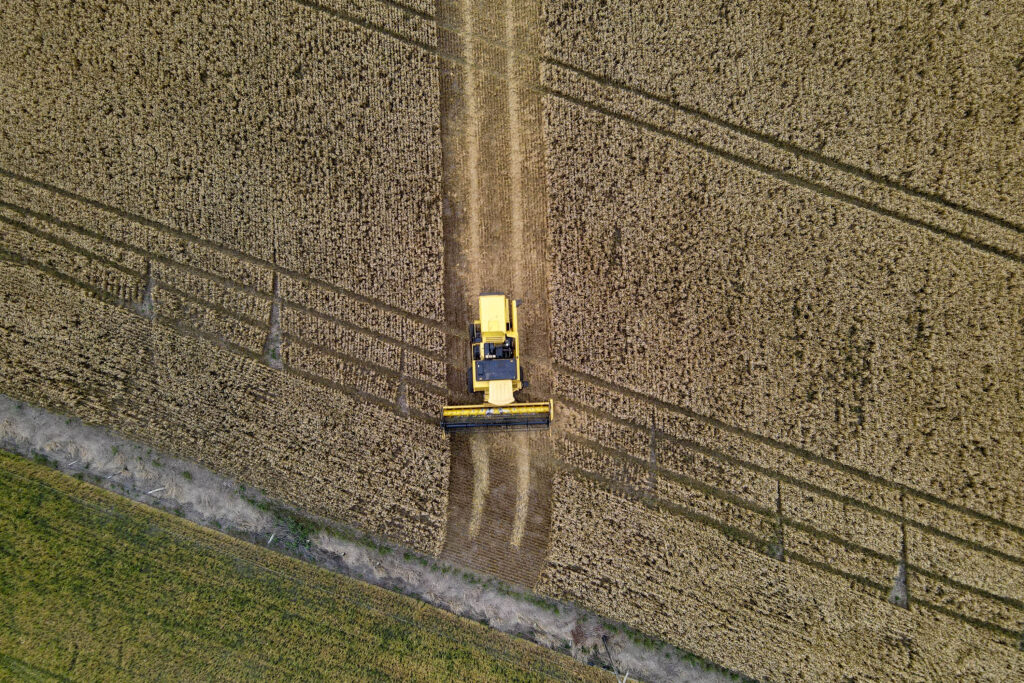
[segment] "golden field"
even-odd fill
[[[1003,680],[1024,676],[1024,242],[1022,13],[999,3],[932,6],[766,4],[743,8],[648,2],[280,2],[175,3],[159,9],[14,3],[0,23],[9,39],[0,49],[0,390],[199,460],[296,506],[586,606],[744,674],[766,680],[935,677]],[[448,438],[436,425],[441,405],[465,399],[465,324],[483,289],[524,296],[524,363],[533,383],[527,399],[555,398],[555,422],[545,435]]]

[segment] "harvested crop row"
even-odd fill
[[[719,532],[684,518],[650,509],[564,472],[555,479],[551,555],[539,586],[544,593],[582,603],[735,670],[768,680],[834,680],[844,678],[886,678],[894,675],[929,678],[939,672],[948,677],[1009,679],[1024,676],[1024,660],[1016,648],[996,640],[991,633],[932,611],[899,608],[841,578],[792,561],[780,562],[729,541]]]
[[[102,7],[16,1],[7,7],[0,27],[9,38],[0,49],[0,127],[5,139],[0,166],[199,238],[384,301],[397,308],[436,320],[441,318],[442,297],[437,74],[436,56],[429,51],[345,19],[344,15],[282,0],[268,4],[249,1],[135,6],[107,12]]]
[[[212,343],[104,303],[31,268],[2,263],[0,314],[7,330],[0,340],[0,357],[4,358],[3,392],[112,427],[131,436],[187,456],[311,512],[347,521],[431,553],[439,551],[445,524],[448,445],[435,427],[314,384],[292,373],[272,369],[251,358],[238,356]],[[157,309],[166,293],[156,289]]]
[[[1024,346],[1019,343],[1024,317],[1022,267],[1009,261],[860,210],[548,96],[550,224],[553,236],[552,290],[567,293],[553,300],[553,336],[556,357],[572,368],[584,343],[588,349],[586,371],[750,432],[764,435],[893,482],[920,488],[949,501],[1019,525],[1024,523],[1024,466],[1013,447],[1024,435],[1018,416],[1024,413],[1017,369],[1024,366]],[[665,363],[664,349],[679,350]]]
[[[807,3],[720,8],[708,5],[683,5],[647,0],[590,5],[552,1],[544,4],[546,54],[604,78],[644,90],[722,121],[723,125],[748,129],[750,136],[766,136],[781,147],[797,146],[808,156],[830,158],[879,176],[882,180],[988,212],[1019,225],[1024,221],[1024,148],[1018,122],[1023,108],[1019,55],[1023,52],[1024,19],[1016,7],[995,1],[936,7],[840,2],[823,7]]]

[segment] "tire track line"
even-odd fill
[[[768,556],[773,539],[762,537],[676,503],[647,494],[643,491],[615,481],[599,474],[572,467],[573,474],[594,483],[608,492],[644,506],[651,510],[683,518],[719,532],[729,540]],[[806,556],[799,552],[787,550],[786,561],[795,561],[822,572],[836,576],[870,589],[877,594],[878,599],[884,601],[890,587],[860,575],[840,569]],[[1016,642],[1020,631],[957,612],[952,609],[918,598],[911,598],[911,605],[920,606]],[[979,589],[964,586],[965,591],[977,593]],[[951,580],[939,577],[935,579],[955,585]]]
[[[850,496],[835,492],[812,483],[801,480],[785,473],[768,468],[702,445],[694,441],[659,430],[658,438],[683,448],[709,457],[720,462],[745,469],[808,491],[846,505],[852,506],[899,524],[905,524],[930,534],[958,544],[970,550],[986,553],[1014,564],[1024,566],[1024,558],[955,535],[924,523]],[[624,426],[640,433],[639,424],[610,414],[570,398],[558,397],[559,401],[568,406],[601,420]],[[659,465],[659,470],[674,477],[683,475]],[[736,503],[746,508],[747,502]]]
[[[882,175],[798,146],[783,140],[731,122],[704,112],[694,107],[678,103],[670,99],[600,74],[596,74],[553,57],[544,57],[543,62],[547,65],[568,71],[597,84],[629,94],[698,119],[763,144],[858,178],[971,217],[1020,234],[1024,234],[1024,227],[990,213],[948,199],[936,193],[921,190],[893,181]]]
[[[804,521],[784,515],[778,516],[776,510],[743,500],[730,492],[665,468],[657,467],[657,474],[670,480],[678,482],[714,497],[726,503],[740,507],[760,515],[770,522],[779,517],[784,525],[804,532],[816,538],[828,541],[848,551],[892,564],[894,568],[902,559],[899,552],[890,555],[861,544],[829,531],[819,529]],[[1024,601],[1010,596],[999,595],[988,590],[970,585],[910,563],[906,566],[915,573],[986,599],[1012,606],[1024,613]],[[574,435],[569,435],[565,439],[582,447],[637,467],[643,467],[647,461],[620,450]],[[655,500],[679,505],[661,495],[645,492],[642,488],[622,484]],[[573,470],[604,476],[599,473],[570,465]],[[763,541],[767,546],[773,540],[766,537]]]
[[[659,431],[659,438],[674,444],[681,448],[701,454],[723,463],[745,469],[799,488],[846,505],[861,509],[869,513],[896,523],[914,527],[926,533],[957,544],[969,550],[988,554],[994,557],[1019,566],[1024,566],[1024,558],[963,538],[903,515],[799,479],[780,471],[776,471],[707,447],[685,438]],[[640,432],[638,424],[613,416],[569,398],[559,397],[559,401],[579,411],[592,415],[598,419],[618,424]],[[774,514],[769,508],[750,503],[728,491],[723,499],[749,510],[770,516]],[[657,470],[672,480],[689,485],[689,477],[660,465]],[[639,463],[648,463],[627,454],[625,455]],[[586,441],[586,437],[575,434],[569,438],[581,438]]]
[[[258,290],[236,282],[226,277],[175,260],[159,252],[115,239],[104,234],[64,220],[54,216],[0,200],[0,207],[31,218],[54,225],[60,228],[132,253],[142,257],[182,271],[199,278],[209,280],[232,290],[270,302],[275,298],[272,293]],[[431,360],[443,362],[443,355],[409,343],[386,334],[364,327],[352,322],[305,306],[290,299],[281,298],[288,308],[308,314],[387,344],[403,348],[407,351]],[[105,259],[111,266],[123,269],[121,265]],[[128,270],[133,274],[138,275],[135,271]],[[273,271],[268,268],[268,275]]]
[[[327,15],[360,28],[368,32],[384,36],[409,46],[428,52],[436,53],[436,46],[405,35],[396,30],[358,16],[340,8],[329,7],[311,0],[289,0],[290,3]],[[389,5],[409,15],[424,18],[420,12],[413,10],[398,3],[386,2],[381,4]],[[427,21],[432,25],[436,25],[431,16]]]
[[[465,0],[459,5],[465,32],[457,31],[465,44],[465,114],[466,118],[464,139],[467,153],[465,168],[469,194],[467,201],[467,212],[469,243],[467,249],[470,262],[468,284],[471,291],[479,293],[481,289],[481,278],[479,265],[483,248],[481,216],[483,210],[480,187],[480,136],[481,130],[480,113],[483,103],[478,93],[477,70],[486,71],[478,63],[477,48],[473,34],[474,21],[472,4],[469,0]]]
[[[640,119],[556,90],[549,90],[548,94],[574,105],[591,110],[608,118],[617,120],[650,133],[686,144],[696,149],[780,181],[904,224],[922,229],[949,241],[959,242],[970,248],[1020,264],[1024,264],[1024,256],[1001,248],[990,245],[894,210],[879,206],[842,191],[836,190],[820,183],[804,179],[790,172],[776,169],[768,165],[716,147],[692,137],[668,130]]]
[[[448,331],[444,324],[431,318],[405,310],[377,299],[311,276],[276,265],[266,260],[204,238],[193,235],[159,222],[83,196],[37,179],[0,167],[0,176],[43,190],[136,223],[163,233],[221,253],[253,266],[288,276],[308,284],[321,287],[364,304],[407,319],[418,324],[443,333]]]
[[[359,358],[305,339],[298,335],[285,331],[282,336],[291,342],[315,351],[364,368],[372,372],[402,381],[439,397],[447,396],[446,390],[423,380],[363,358]],[[179,297],[249,326],[265,331],[269,330],[269,323],[231,309],[219,303],[206,300],[155,276],[154,280],[160,288]],[[67,249],[72,252],[143,280],[146,275],[62,239],[0,215],[0,222],[6,223],[35,236]]]
[[[553,363],[554,369],[576,379],[608,392],[615,392],[641,403],[709,425],[730,434],[783,452],[895,491],[913,495],[934,504],[1024,537],[1024,528],[1009,522],[938,497],[919,489],[889,481],[880,476],[849,465],[828,459],[796,446],[730,424],[720,419],[698,413],[690,409],[648,396],[627,387],[604,380],[559,363]],[[590,409],[606,415],[614,421],[635,429],[645,429],[642,425],[597,408]],[[573,401],[570,397],[559,396],[559,400]]]
[[[342,393],[352,398],[384,409],[398,416],[417,421],[430,426],[436,426],[440,423],[437,416],[428,415],[417,409],[411,407],[407,417],[392,400],[376,396],[358,388],[325,378],[310,372],[287,366],[281,372],[302,378],[316,385]],[[9,262],[28,267],[82,291],[88,295],[105,303],[137,314],[127,303],[106,291],[82,282],[56,269],[0,247],[0,256]],[[202,339],[241,357],[263,364],[262,355],[209,332],[190,325],[185,321],[156,313],[151,320],[179,335]]]

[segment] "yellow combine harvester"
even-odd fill
[[[479,318],[469,328],[471,353],[467,381],[469,392],[484,392],[483,404],[452,406],[445,406],[440,424],[447,430],[483,427],[548,427],[553,413],[553,402],[533,403],[515,403],[514,392],[526,387],[521,367],[517,317],[518,301],[508,299],[504,294],[486,293],[479,296]]]

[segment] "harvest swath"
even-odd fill
[[[359,680],[610,680],[612,675],[582,665],[539,646],[510,637],[403,596],[322,570],[127,500],[0,451],[0,530],[10,549],[0,562],[3,574],[0,632],[0,670],[23,676],[43,674],[81,679],[136,678],[246,680],[271,677]]]

